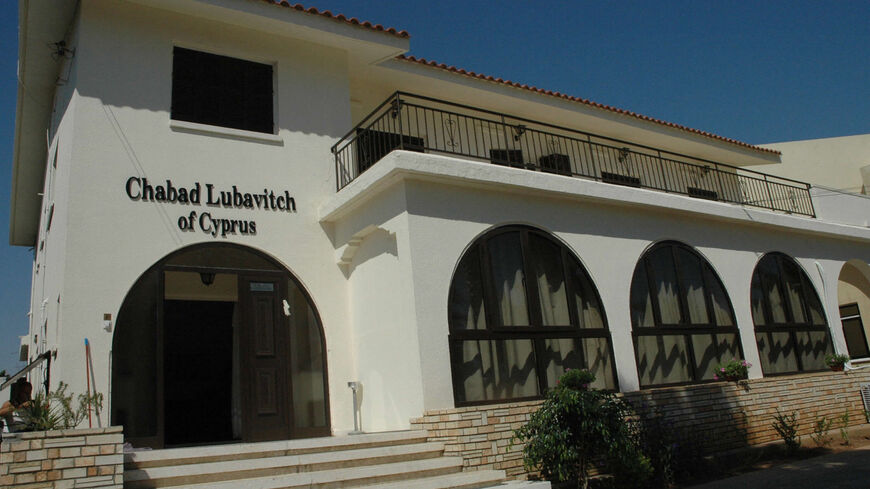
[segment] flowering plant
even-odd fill
[[[717,367],[714,372],[713,380],[726,380],[733,381],[745,379],[748,377],[748,369],[752,364],[744,360],[738,360],[734,359]]]
[[[830,354],[825,357],[825,363],[833,370],[838,371],[843,370],[844,364],[850,360],[849,356],[842,354]]]

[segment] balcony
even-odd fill
[[[336,168],[336,186],[339,191],[394,149],[447,155],[530,171],[595,180],[610,184],[647,189],[807,216],[815,217],[809,184],[702,159],[513,116],[401,92],[397,92],[385,101],[332,147]]]

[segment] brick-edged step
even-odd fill
[[[366,486],[394,481],[407,481],[397,487],[410,487],[409,484],[416,483],[416,479],[460,473],[462,466],[462,459],[458,457],[441,457],[422,460],[309,472],[215,482],[170,486],[174,489],[331,489]]]
[[[313,453],[329,452],[339,450],[408,444],[418,444],[426,441],[427,435],[426,431],[398,431],[391,432],[282,441],[232,444],[178,448],[133,452],[124,454],[125,470],[177,465],[275,457]]]
[[[421,443],[419,444],[403,444],[392,446],[378,446],[370,448],[336,450],[331,452],[304,453],[300,455],[279,456],[155,467],[127,470],[124,475],[125,487],[131,489],[168,487],[183,484],[192,484],[296,473],[322,471],[351,467],[385,464],[396,462],[412,462],[416,460],[436,458],[442,454],[444,447],[442,443]]]

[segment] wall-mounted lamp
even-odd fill
[[[208,286],[212,285],[214,283],[215,277],[215,273],[211,272],[201,272],[200,275],[201,281],[203,285]]]

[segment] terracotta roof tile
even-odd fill
[[[409,38],[410,34],[404,30],[400,31],[391,27],[385,27],[380,24],[373,24],[367,21],[362,21],[356,18],[349,18],[342,14],[334,14],[328,10],[321,11],[313,7],[308,8],[300,4],[292,4],[285,0],[260,0],[273,5],[294,9],[311,14],[320,16],[351,25],[363,27],[403,38]]]
[[[717,135],[712,133],[665,121],[622,109],[602,104],[586,99],[539,88],[532,86],[477,73],[471,71],[409,55],[399,55],[397,59],[413,62],[459,74],[479,79],[508,85],[514,87],[564,99],[624,115],[651,122],[740,146],[757,151],[774,154],[780,154],[782,152],[757,146],[737,140]]]

